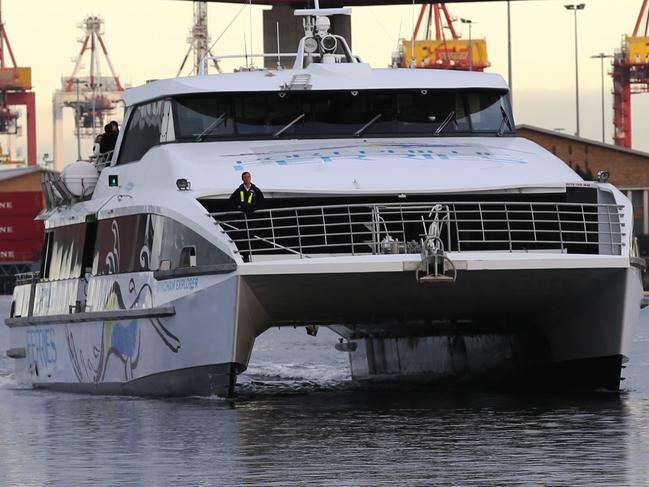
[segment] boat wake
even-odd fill
[[[284,364],[272,362],[251,363],[247,371],[238,377],[237,388],[240,394],[271,394],[302,393],[345,388],[351,379],[348,367],[342,367],[338,365],[306,363],[288,363]]]
[[[31,389],[31,385],[18,381],[14,373],[4,372],[0,372],[0,389]]]

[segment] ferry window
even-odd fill
[[[133,110],[126,127],[124,137],[120,147],[117,165],[135,161],[140,160],[150,148],[160,143],[161,137],[165,100],[159,100],[154,102],[149,103],[138,106]]]
[[[220,99],[214,98],[199,97],[197,98],[187,98],[178,100],[175,107],[176,115],[175,120],[182,120],[182,124],[179,128],[183,137],[194,139],[201,137],[214,137],[234,134],[234,125],[231,113],[231,104]]]
[[[232,259],[202,237],[175,220],[158,215],[140,214],[98,221],[92,275],[102,275],[129,272],[139,272],[153,270],[166,270],[170,268],[202,265],[231,263]]]
[[[191,267],[196,266],[196,248],[193,246],[189,246],[183,248],[181,252],[180,257],[179,267]]]
[[[84,246],[82,260],[82,272],[81,277],[84,277],[86,273],[91,271],[92,266],[93,262],[93,256],[95,244],[96,235],[97,231],[97,222],[91,222],[86,224],[86,230]]]
[[[49,276],[49,272],[51,260],[52,244],[52,238],[53,232],[48,230],[45,234],[43,249],[43,255],[41,263],[40,278],[46,278]]]
[[[81,274],[81,269],[85,236],[85,224],[78,224],[53,229],[47,233],[42,278],[50,280],[78,278]]]
[[[494,128],[499,131],[501,127],[506,132],[511,132],[503,118],[502,110],[509,111],[504,105],[507,99],[495,93],[467,93],[468,105],[473,132],[493,132]],[[507,115],[510,117],[511,124],[511,116]]]
[[[499,90],[422,90],[395,91],[394,90],[273,92],[252,94],[226,93],[177,96],[174,101],[175,139],[186,141],[209,140],[234,140],[238,138],[270,138],[285,136],[300,138],[374,136],[387,136],[400,137],[463,134],[513,133],[513,120],[506,92]]]
[[[161,125],[160,141],[161,143],[173,141],[175,140],[175,135],[173,119],[172,110],[172,105],[169,100],[165,100],[163,107],[163,111]]]
[[[169,268],[200,266],[206,265],[231,263],[232,259],[227,255],[205,239],[181,223],[169,218],[157,215],[151,215],[154,232],[152,241],[151,264],[152,271],[158,269],[163,270],[163,262],[168,261]]]
[[[134,215],[123,217],[98,221],[92,271],[93,275],[101,275],[128,272],[146,271],[150,269],[151,254],[150,250],[153,234],[151,230],[150,219],[149,215]]]

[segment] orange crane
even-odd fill
[[[26,105],[27,125],[27,159],[29,165],[36,165],[36,117],[35,94],[31,89],[31,67],[18,67],[1,16],[1,7],[0,9],[0,134],[14,135],[18,133],[17,119],[20,113],[10,108],[19,105]],[[8,62],[7,54],[8,53],[11,66]]]
[[[486,39],[471,39],[472,20],[461,19],[462,23],[468,24],[470,34],[468,40],[462,39],[460,34],[455,30],[454,23],[457,19],[450,14],[444,3],[422,4],[411,40],[402,39],[397,62],[401,67],[409,67],[413,64],[418,68],[429,68],[482,71],[490,65],[487,54]],[[417,40],[426,11],[428,14],[425,27],[425,35],[423,40]],[[445,28],[450,32],[450,38],[446,35]],[[435,37],[431,37],[434,25]],[[412,46],[414,40],[414,57]]]
[[[615,52],[612,71],[614,90],[613,88],[614,100],[613,106],[614,116],[614,141],[616,145],[632,148],[631,133],[631,94],[649,93],[649,14],[647,10],[649,0],[643,0],[639,15],[636,22],[632,37],[624,35],[621,49]]]

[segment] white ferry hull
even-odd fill
[[[89,294],[101,292],[101,302],[120,302],[115,311],[105,308],[100,313],[117,313],[111,320],[91,321],[92,312],[10,319],[11,347],[16,359],[17,376],[35,387],[87,393],[167,396],[212,395],[229,396],[235,393],[236,375],[246,369],[255,338],[271,326],[327,325],[347,340],[340,348],[349,351],[352,378],[359,381],[417,381],[522,387],[550,387],[619,389],[621,367],[626,358],[639,316],[642,295],[641,270],[622,257],[585,256],[578,259],[509,254],[505,261],[496,257],[475,256],[464,261],[458,253],[453,257],[458,269],[456,282],[419,283],[414,277],[418,256],[397,256],[306,259],[245,264],[229,274],[156,281],[150,273],[99,282]],[[130,289],[119,299],[110,299],[116,289]],[[138,289],[152,289],[150,298],[142,300]],[[137,313],[130,319],[119,313]]]
[[[91,321],[93,313],[89,312],[70,315],[38,316],[8,320],[11,330],[11,352],[16,356],[16,375],[19,380],[40,388],[77,392],[103,394],[172,396],[211,395],[231,396],[237,374],[242,369],[233,362],[237,285],[237,277],[220,278],[218,283],[167,302],[160,306],[99,312],[116,314],[115,320]],[[172,285],[186,280],[178,279],[169,281]],[[153,292],[153,301],[162,299]],[[139,313],[129,318],[128,313]],[[108,302],[111,296],[103,296]]]

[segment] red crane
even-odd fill
[[[643,0],[639,15],[636,22],[632,36],[624,36],[621,50],[615,52],[613,67],[614,102],[613,106],[614,114],[614,141],[616,145],[632,148],[631,131],[631,94],[649,93],[649,14],[647,10],[649,0]]]
[[[26,105],[27,123],[27,159],[29,165],[36,165],[36,121],[35,94],[31,89],[31,67],[18,67],[0,14],[0,134],[16,134],[18,113],[10,109],[11,106]],[[12,64],[8,65],[7,53]]]

